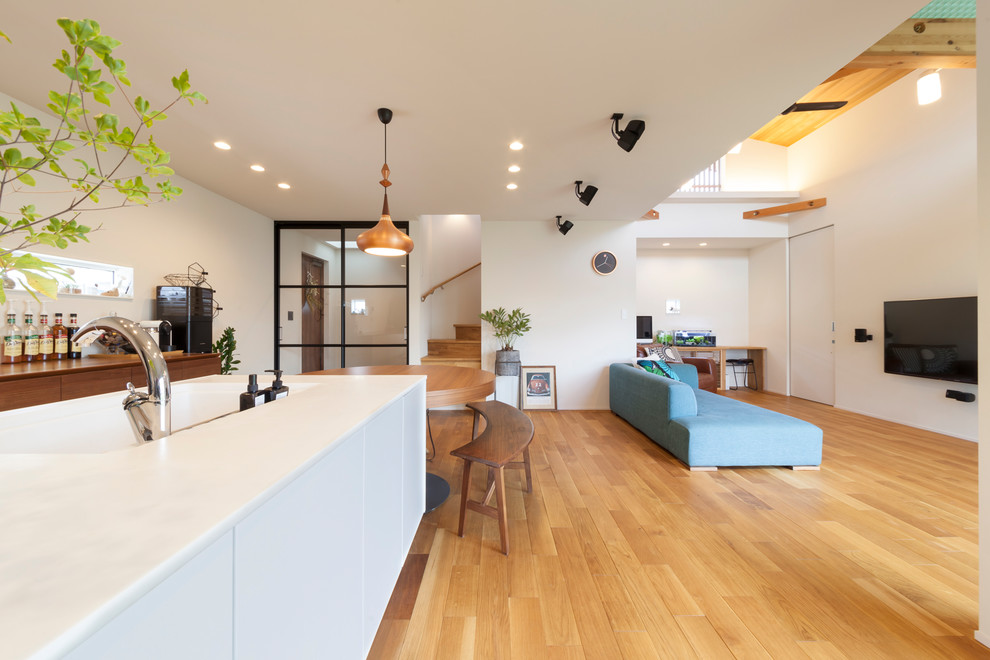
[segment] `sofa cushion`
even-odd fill
[[[652,373],[676,380],[680,380],[679,376],[663,361],[641,359],[637,361],[637,364],[644,369]]]
[[[805,421],[704,391],[696,391],[697,414],[671,418],[665,447],[690,466],[821,465],[823,433],[820,428]]]

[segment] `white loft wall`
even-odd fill
[[[977,292],[978,255],[976,201],[976,72],[972,70],[942,70],[943,99],[929,106],[917,106],[914,73],[790,147],[791,182],[806,198],[827,197],[828,207],[794,216],[791,222],[792,235],[831,224],[835,226],[836,270],[836,407],[969,439],[977,438],[977,406],[945,399],[946,387],[974,392],[977,387],[883,374],[883,304],[885,300],[973,295]],[[872,343],[853,343],[853,328],[865,327],[876,337]]]
[[[637,249],[636,273],[636,315],[652,316],[654,334],[660,330],[710,330],[716,334],[718,343],[725,345],[747,345],[749,341],[749,297],[748,250],[671,250]],[[667,299],[678,299],[681,306],[681,314],[666,314],[665,303]]]
[[[789,393],[788,338],[787,308],[788,300],[788,280],[787,241],[778,240],[750,249],[749,254],[749,345],[768,347],[765,364],[765,390],[781,394]]]
[[[722,187],[723,191],[760,191],[785,191],[790,190],[787,155],[788,148],[756,140],[746,139],[743,144],[739,154],[726,154]]]
[[[503,306],[508,309],[519,307],[532,315],[532,330],[516,343],[524,365],[556,365],[559,409],[608,409],[608,367],[611,362],[632,360],[635,341],[636,272],[635,223],[619,221],[581,221],[564,237],[558,232],[551,218],[543,222],[482,222],[482,309]],[[616,254],[619,266],[610,276],[598,276],[591,268],[592,256],[600,250],[610,250]],[[487,323],[483,325],[483,367],[493,369],[496,346]]]

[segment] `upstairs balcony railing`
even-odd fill
[[[718,192],[722,190],[722,159],[719,159],[703,170],[680,188],[678,192]]]

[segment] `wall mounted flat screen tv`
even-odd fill
[[[888,373],[966,383],[977,383],[977,296],[952,298],[884,302],[884,371]]]

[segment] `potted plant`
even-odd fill
[[[235,337],[235,330],[231,327],[227,327],[223,332],[218,340],[213,344],[212,349],[214,353],[218,353],[221,359],[221,374],[226,375],[239,369],[235,365],[240,364],[240,360],[234,359],[237,343]]]
[[[501,348],[496,352],[495,375],[518,376],[520,372],[520,365],[519,352],[513,348],[515,339],[521,336],[530,330],[530,315],[523,312],[521,308],[517,308],[508,313],[504,308],[500,307],[480,314],[479,318],[492,326],[496,340]]]
[[[107,209],[173,199],[183,192],[170,181],[169,153],[160,148],[148,132],[179,101],[207,101],[203,95],[191,89],[187,70],[171,80],[176,95],[163,107],[154,107],[142,96],[132,96],[123,90],[130,85],[125,62],[113,54],[121,43],[102,33],[96,20],[57,19],[69,43],[52,65],[63,75],[63,89],[50,91],[48,108],[54,118],[41,119],[24,114],[15,103],[0,113],[0,259],[0,305],[6,300],[5,288],[13,287],[15,278],[37,300],[37,292],[54,299],[58,290],[56,276],[71,279],[67,270],[22,251],[38,245],[50,249],[64,249],[71,243],[88,240],[89,226],[76,221],[85,213],[104,213]],[[117,90],[123,98],[113,105],[127,112],[123,117],[108,111],[112,96]],[[32,191],[37,179],[47,181],[38,193]],[[17,56],[5,52],[4,56],[15,62]],[[0,40],[11,41],[2,31]]]

